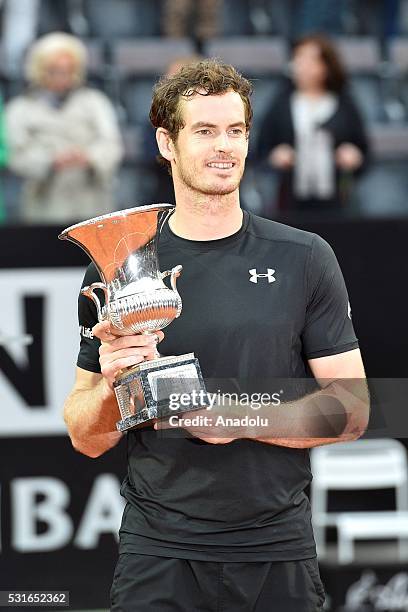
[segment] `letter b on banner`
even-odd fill
[[[17,478],[12,484],[11,494],[13,507],[15,511],[13,523],[12,541],[15,549],[22,552],[55,550],[67,544],[73,533],[73,527],[72,520],[66,512],[70,499],[69,488],[61,481],[51,477]],[[39,533],[38,528],[40,522],[44,523],[47,528]]]

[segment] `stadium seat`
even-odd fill
[[[131,163],[140,159],[140,152],[142,147],[141,142],[143,135],[140,127],[131,125],[126,125],[121,129],[124,147],[124,159],[125,163]]]
[[[149,121],[148,116],[152,98],[152,90],[157,78],[150,78],[132,79],[121,82],[121,99],[126,110],[127,121],[132,124],[137,125],[144,125]]]
[[[402,444],[396,440],[390,439],[364,439],[351,442],[313,448],[311,452],[311,465],[313,476],[311,487],[311,501],[315,538],[319,556],[323,557],[326,552],[325,530],[327,526],[337,526],[342,517],[350,517],[350,522],[354,516],[352,512],[342,513],[328,511],[328,491],[333,490],[369,490],[395,488],[396,506],[396,512],[406,512],[408,508],[408,467],[406,450]],[[345,558],[349,558],[351,548],[346,545]],[[381,528],[381,522],[379,519],[377,525],[379,535]],[[346,534],[348,525],[343,524],[343,529]],[[388,526],[384,523],[384,529],[389,533]],[[348,535],[351,536],[351,528]],[[406,534],[400,536],[405,538]]]
[[[408,187],[407,158],[403,160],[387,160],[373,161],[364,175],[359,178],[354,187],[350,206],[360,214],[369,217],[388,217],[395,216],[400,217],[408,215],[408,203],[407,199]]]
[[[250,4],[250,0],[223,0],[220,21],[220,31],[223,36],[232,36],[247,35],[252,33],[249,4]]]
[[[276,76],[274,77],[262,77],[250,79],[254,88],[252,100],[253,112],[254,110],[253,122],[251,130],[250,142],[255,144],[258,140],[259,129],[266,113],[280,89],[282,79]],[[251,146],[250,148],[250,154],[252,158]]]
[[[401,160],[408,159],[408,123],[403,126],[398,126],[382,124],[371,126],[370,132],[370,136],[372,152],[375,156],[377,160],[394,160],[399,159]]]
[[[111,73],[110,68],[105,59],[105,51],[103,42],[98,39],[90,39],[81,41],[86,45],[88,53],[87,80],[88,85],[97,89],[104,91],[109,97],[114,98],[110,84]]]
[[[112,38],[151,36],[160,35],[160,4],[159,0],[150,0],[147,2],[144,0],[87,0],[84,5],[84,13],[89,25],[90,35],[108,40]]]
[[[288,57],[287,44],[285,40],[279,37],[259,37],[253,38],[245,36],[225,38],[219,38],[208,41],[204,47],[204,53],[209,57],[216,57],[228,63],[232,64],[246,75],[275,75],[281,72],[286,66]]]
[[[396,84],[394,88],[397,98],[404,106],[404,114],[406,119],[408,116],[408,37],[396,37],[389,42],[388,49],[388,54],[389,64],[392,68],[394,73],[394,77]]]
[[[377,73],[379,65],[381,61],[381,55],[378,41],[370,37],[335,37],[333,41],[339,53],[347,71],[352,74],[371,73]]]
[[[391,63],[402,73],[406,75],[408,74],[408,37],[398,37],[390,39],[388,46],[388,57]]]
[[[380,80],[376,75],[350,76],[349,88],[350,93],[361,113],[365,121],[369,123],[374,123],[386,120],[386,116]]]
[[[161,75],[165,73],[170,63],[184,57],[191,55],[195,51],[191,39],[171,39],[147,38],[142,40],[131,40],[117,41],[112,47],[112,77],[117,93],[114,97],[120,100],[126,112],[126,119],[129,123],[143,125],[148,121],[148,114],[151,102],[153,86]]]
[[[0,172],[0,182],[2,191],[2,195],[5,207],[7,222],[11,224],[19,222],[20,214],[20,204],[22,185],[22,179],[7,169],[3,168]]]
[[[358,181],[355,186],[352,199],[352,206],[364,216],[402,216],[408,214],[408,202],[407,198],[408,188],[407,162],[408,156],[408,124],[402,125],[393,125],[381,124],[370,127],[371,159],[367,170]]]
[[[90,39],[81,41],[85,44],[88,54],[88,71],[90,74],[103,75],[105,68],[105,57],[104,46],[102,42],[98,39]]]
[[[0,70],[0,92],[3,102],[6,102],[12,98],[19,95],[24,91],[25,87],[25,83],[23,78],[18,78],[14,76],[5,73]]]
[[[250,18],[253,30],[256,35],[265,35],[282,36],[288,39],[293,39],[296,26],[296,16],[299,8],[300,0],[251,0],[249,10]]]
[[[154,37],[140,40],[127,40],[117,41],[112,48],[112,61],[115,69],[121,76],[158,75],[165,73],[169,64],[178,59],[190,55],[194,52],[194,47],[191,39],[163,39]]]
[[[351,94],[366,120],[371,123],[386,120],[382,92],[380,73],[381,58],[380,47],[378,41],[370,37],[336,37],[333,40],[339,52],[344,65],[349,76]]]
[[[279,215],[278,206],[278,199],[279,177],[270,167],[262,164],[252,163],[250,161],[246,163],[246,168],[240,190],[240,194],[243,208],[248,210],[255,214],[273,219]]]
[[[398,539],[398,558],[400,562],[408,561],[408,512],[392,512],[367,512],[341,513],[338,518],[337,522],[338,536],[338,559],[341,564],[351,563],[355,560],[354,549],[354,544],[355,540]]]
[[[83,0],[41,0],[38,18],[38,35],[42,35],[54,31],[67,31],[78,35],[82,35],[86,34],[87,26],[86,19],[82,25],[82,31],[77,30],[76,25],[78,21],[75,17],[78,12],[82,12]]]
[[[6,59],[6,55],[1,45],[0,46],[0,92],[3,102],[7,101],[11,98],[21,93],[24,89],[23,66],[21,65],[17,73],[13,72],[10,68]]]
[[[116,189],[115,200],[118,210],[135,206],[147,204],[157,201],[156,195],[158,188],[158,164],[154,163],[149,165],[130,163],[124,163],[120,169]]]

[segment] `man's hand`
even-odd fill
[[[224,444],[229,443],[241,437],[239,428],[216,425],[217,415],[213,410],[204,409],[176,414],[171,416],[177,416],[180,421],[180,425],[171,424],[168,418],[158,420],[154,425],[154,429],[159,431],[165,429],[173,429],[177,427],[181,427],[191,435],[204,441],[211,444]],[[195,425],[189,424],[192,419],[195,419]]]
[[[181,427],[191,435],[213,444],[224,444],[239,439],[250,439],[265,443],[298,448],[306,448],[319,445],[357,439],[363,432],[367,426],[369,410],[369,397],[365,379],[334,379],[322,389],[290,402],[276,404],[263,404],[261,407],[230,402],[226,405],[220,400],[211,404],[211,410],[204,409],[176,414],[156,422],[154,426],[156,430]]]
[[[147,360],[151,360],[158,357],[157,348],[157,343],[163,340],[164,336],[163,331],[156,331],[151,334],[137,334],[126,336],[118,336],[115,329],[108,320],[95,325],[92,330],[93,334],[101,340],[101,345],[99,349],[101,372],[110,390],[112,390],[115,378],[122,370]]]

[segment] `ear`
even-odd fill
[[[156,139],[160,153],[164,158],[170,162],[174,159],[174,145],[172,140],[167,130],[163,128],[158,128],[156,131]]]

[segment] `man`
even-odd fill
[[[248,149],[248,136],[252,115],[249,82],[229,66],[210,59],[184,68],[155,87],[150,115],[163,161],[171,168],[177,208],[161,232],[159,247],[161,270],[183,264],[179,285],[183,301],[183,314],[163,332],[150,336],[117,337],[107,322],[97,323],[93,302],[80,296],[80,324],[93,330],[102,343],[98,353],[98,340],[82,337],[76,384],[65,405],[65,416],[74,448],[95,458],[120,441],[114,426],[119,417],[112,386],[117,371],[157,356],[156,341],[161,340],[160,354],[175,355],[195,351],[206,379],[235,381],[240,390],[256,390],[256,381],[297,380],[313,375],[324,387],[332,389],[330,397],[320,390],[299,401],[263,406],[269,425],[264,429],[208,426],[172,428],[187,435],[168,435],[158,423],[127,433],[129,470],[121,491],[127,501],[120,533],[120,553],[111,593],[113,610],[172,611],[226,610],[236,612],[317,612],[324,601],[310,521],[310,505],[304,491],[311,479],[307,447],[359,437],[367,427],[368,403],[332,380],[364,378],[364,371],[349,313],[347,294],[338,264],[330,247],[320,237],[242,212],[238,193]],[[98,279],[94,266],[90,266],[84,280],[85,285]],[[213,409],[217,413],[238,411],[238,404],[226,408],[220,404]],[[332,405],[338,397],[345,408],[341,413]]]

